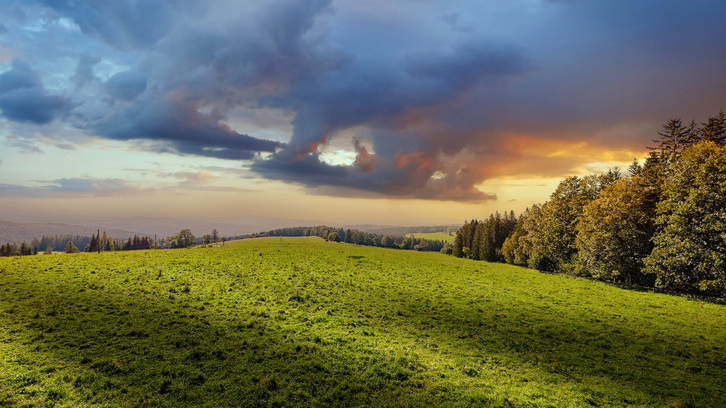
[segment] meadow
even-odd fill
[[[687,298],[618,288],[605,283],[541,273],[514,266],[473,261],[440,254],[357,246],[314,239],[271,238],[229,242],[223,247],[108,253],[41,255],[0,259],[0,406],[15,407],[342,406],[611,407],[726,407],[726,306]]]
[[[446,233],[440,232],[433,233],[415,233],[409,234],[417,238],[421,238],[431,240],[440,240],[440,241],[453,243],[454,241],[455,235],[450,235]]]

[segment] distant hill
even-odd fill
[[[0,220],[0,243],[19,242],[26,240],[30,241],[35,237],[41,237],[45,235],[74,235],[89,236],[96,234],[97,230],[106,231],[107,235],[117,238],[127,238],[141,233],[118,229],[110,229],[102,226],[90,225],[76,225],[57,223],[23,223]]]
[[[229,218],[217,217],[174,216],[172,217],[133,217],[93,222],[94,224],[101,225],[107,228],[113,228],[140,231],[145,235],[152,236],[156,233],[159,238],[177,233],[183,229],[189,228],[196,237],[211,233],[213,229],[217,229],[219,236],[227,236],[248,234],[281,228],[290,227],[321,225],[336,225],[317,220],[304,220],[270,217],[249,216]]]
[[[160,239],[167,235],[173,235],[186,228],[191,229],[193,234],[198,237],[210,233],[216,228],[220,236],[231,236],[257,233],[281,228],[325,225],[337,228],[356,229],[376,234],[404,236],[410,233],[439,232],[459,229],[460,224],[436,226],[412,226],[413,219],[402,222],[405,226],[393,224],[350,224],[334,223],[317,220],[306,220],[272,217],[247,216],[234,218],[187,216],[172,216],[170,217],[132,217],[88,222],[88,225],[53,223],[23,223],[0,220],[0,243],[27,240],[45,235],[78,235],[89,236],[96,233],[98,229],[115,238],[126,238],[136,235],[156,236]]]
[[[406,236],[413,233],[417,234],[432,233],[455,233],[461,226],[461,224],[456,224],[452,225],[437,225],[415,226],[367,225],[350,226],[346,228],[353,228],[376,234],[398,236]]]

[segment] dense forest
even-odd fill
[[[705,123],[684,125],[680,119],[669,120],[658,134],[650,153],[642,164],[636,159],[623,175],[617,168],[602,174],[568,178],[562,181],[546,203],[528,209],[518,217],[494,215],[487,220],[466,222],[459,230],[452,251],[455,256],[492,261],[503,261],[540,270],[588,277],[608,281],[655,287],[669,291],[721,297],[726,296],[726,122],[722,111]]]
[[[316,226],[312,227],[296,227],[277,229],[262,233],[243,236],[244,238],[253,237],[292,237],[315,236],[322,238],[329,241],[352,243],[358,245],[373,246],[390,248],[409,249],[424,251],[440,251],[444,248],[445,243],[441,241],[390,235],[388,234],[383,235],[366,232],[356,229],[348,229],[336,228],[325,226]]]

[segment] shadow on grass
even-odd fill
[[[478,361],[482,371],[494,368],[532,368],[552,375],[541,380],[563,382],[595,396],[584,401],[592,405],[671,404],[677,406],[726,407],[726,395],[719,391],[726,387],[726,364],[723,352],[726,348],[723,333],[714,335],[713,327],[701,326],[705,333],[695,333],[686,329],[669,331],[668,326],[659,327],[656,322],[651,326],[629,320],[617,314],[585,313],[581,310],[536,310],[529,304],[503,301],[465,305],[461,302],[436,303],[430,299],[410,295],[400,299],[396,312],[405,318],[391,318],[386,324],[397,329],[429,335],[434,345],[457,348],[464,355],[477,356],[470,361]],[[708,340],[701,334],[710,334]]]
[[[458,395],[432,394],[416,376],[422,369],[416,362],[368,349],[357,353],[358,347],[348,347],[353,340],[339,336],[319,335],[309,320],[287,324],[282,308],[276,317],[255,307],[235,307],[231,301],[221,305],[195,300],[192,295],[166,293],[155,297],[108,293],[94,283],[95,290],[68,284],[61,290],[48,290],[47,285],[26,282],[15,286],[14,297],[5,298],[13,304],[0,314],[12,341],[22,346],[10,362],[18,374],[0,378],[15,396],[6,401],[12,406],[26,400],[31,405],[63,403],[68,405],[155,406],[361,406],[380,405],[409,406],[439,405],[446,402],[467,405],[472,401],[457,401]],[[494,399],[483,406],[499,406]]]

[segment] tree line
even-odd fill
[[[512,213],[498,222],[496,215],[483,222],[474,220],[464,224],[457,235],[452,254],[466,258],[502,261],[545,271],[589,277],[607,281],[647,286],[675,292],[722,297],[726,295],[726,122],[722,111],[705,123],[684,125],[680,119],[671,119],[663,127],[643,163],[635,160],[623,175],[617,168],[601,174],[567,178],[560,183],[547,202],[529,208],[512,223]]]
[[[328,226],[299,227],[295,227],[283,228],[260,233],[237,237],[241,238],[268,237],[293,237],[316,236],[329,241],[342,242],[360,245],[404,249],[409,249],[423,251],[441,251],[445,244],[443,241],[390,235],[375,234],[355,229],[348,229],[328,227]]]
[[[36,237],[30,242],[26,240],[19,244],[15,242],[0,245],[0,256],[21,256],[38,254],[40,248],[47,254],[51,254],[55,251],[62,251],[67,253],[90,252],[105,252],[135,250],[142,250],[166,248],[184,248],[203,242],[192,235],[191,229],[183,229],[177,234],[164,237],[160,243],[152,237],[135,235],[126,239],[118,239],[107,235],[106,231],[90,236],[68,235],[46,235],[40,238]],[[203,237],[204,243],[217,242],[219,238],[216,229],[210,234]]]

